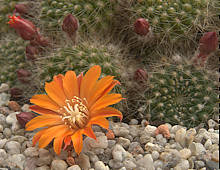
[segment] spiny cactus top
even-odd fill
[[[181,64],[179,65],[167,65],[162,69],[154,72],[150,74],[149,82],[150,90],[146,92],[146,105],[142,105],[147,109],[145,110],[152,121],[161,120],[168,123],[175,124],[179,124],[184,125],[188,127],[194,126],[206,121],[215,114],[217,113],[217,100],[218,98],[216,89],[217,85],[211,78],[210,80],[211,75],[206,71],[200,70],[189,64]]]

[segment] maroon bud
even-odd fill
[[[74,41],[75,41],[76,35],[76,33],[78,29],[78,20],[71,14],[67,14],[69,15],[65,16],[64,21],[63,19],[62,30],[67,33],[70,38]]]
[[[36,58],[36,56],[39,52],[38,48],[35,46],[30,45],[26,46],[26,56],[28,60],[35,60]]]
[[[16,98],[17,97],[21,97],[23,93],[24,92],[20,89],[15,87],[13,88],[11,88],[10,91],[11,96]]]
[[[144,36],[148,34],[149,33],[149,29],[150,27],[149,23],[146,19],[142,18],[140,18],[136,20],[134,24],[134,32],[139,35]]]
[[[134,78],[137,82],[138,82],[142,83],[147,82],[148,78],[148,75],[146,71],[142,69],[138,69],[135,71]]]
[[[22,112],[18,114],[16,114],[16,117],[20,125],[24,128],[27,122],[28,122],[36,116],[34,113],[30,112]]]
[[[15,7],[15,11],[21,15],[25,15],[28,14],[29,8],[27,4],[16,4]]]
[[[218,45],[218,38],[216,32],[208,32],[204,34],[201,38],[199,42],[199,50],[202,56],[207,55],[209,55],[217,49]]]
[[[31,76],[31,72],[27,70],[23,69],[19,69],[15,72],[17,73],[18,80],[22,82],[23,83],[28,83],[30,81],[29,77]]]

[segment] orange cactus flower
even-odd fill
[[[37,128],[46,127],[33,136],[33,146],[39,141],[39,147],[44,148],[54,139],[53,144],[54,150],[58,155],[61,151],[63,143],[67,146],[72,142],[76,153],[78,154],[81,152],[83,145],[83,134],[96,140],[96,137],[91,127],[94,124],[98,125],[106,129],[109,129],[109,123],[106,117],[117,116],[122,120],[122,113],[118,110],[107,106],[117,103],[123,99],[121,94],[113,93],[109,94],[113,87],[120,83],[111,76],[107,76],[99,80],[101,72],[100,66],[96,65],[89,69],[85,76],[81,73],[77,78],[74,71],[67,71],[65,75],[60,74],[54,77],[52,82],[45,84],[45,90],[47,94],[34,95],[29,101],[34,104],[29,108],[33,111],[40,114],[39,116],[34,118],[26,124],[26,130],[31,131]]]

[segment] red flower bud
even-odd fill
[[[138,69],[135,71],[134,78],[137,82],[138,82],[142,83],[147,82],[148,78],[148,75],[146,71],[142,69]]]
[[[34,60],[37,58],[35,57],[39,52],[39,51],[37,47],[31,45],[27,45],[29,46],[26,46],[26,56],[28,60]]]
[[[20,125],[24,128],[27,122],[28,122],[36,116],[34,113],[30,112],[22,112],[18,114],[16,114],[16,117]]]
[[[8,23],[11,27],[15,29],[18,34],[25,40],[31,40],[38,36],[38,33],[36,28],[33,23],[28,20],[24,19],[23,20],[20,16],[16,17],[14,14],[13,16],[9,16],[10,20]]]
[[[76,35],[76,33],[78,29],[78,20],[71,14],[67,14],[69,15],[65,16],[64,21],[63,19],[62,30],[67,33],[70,38],[74,41],[75,41]]]
[[[208,55],[215,51],[217,49],[218,45],[218,38],[216,32],[208,32],[204,34],[201,38],[199,42],[199,50],[202,56],[203,55]]]
[[[24,92],[20,89],[15,87],[10,89],[10,93],[12,97],[21,97],[23,93]]]
[[[28,83],[30,81],[29,77],[31,76],[31,72],[27,70],[23,69],[19,69],[15,72],[17,73],[18,80],[22,82],[23,83]]]
[[[149,33],[149,29],[150,27],[149,23],[146,19],[142,18],[140,18],[136,20],[134,24],[134,32],[139,35],[144,36],[148,34]]]
[[[20,15],[24,15],[28,14],[29,8],[27,4],[16,4],[15,7],[15,12],[19,13]]]

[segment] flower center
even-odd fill
[[[87,102],[86,99],[83,99],[83,100],[78,97],[74,96],[73,99],[69,100],[66,100],[66,106],[64,106],[61,108],[60,108],[58,112],[62,114],[61,119],[66,123],[64,124],[69,125],[69,128],[75,129],[79,129],[84,127],[87,123],[88,119],[88,111],[87,107],[83,104],[83,101]]]

